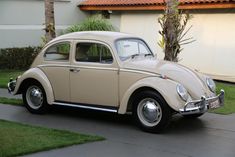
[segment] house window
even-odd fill
[[[110,11],[102,11],[102,16],[106,19],[110,19]]]
[[[75,54],[76,61],[81,62],[92,62],[96,63],[111,64],[113,62],[113,58],[111,53],[108,47],[102,44],[96,43],[78,43],[76,46],[76,56]]]

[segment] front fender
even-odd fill
[[[178,83],[174,81],[157,77],[148,77],[138,81],[129,88],[128,89],[125,93],[123,97],[121,99],[120,106],[118,112],[118,113],[123,114],[125,114],[127,110],[128,102],[132,94],[133,93],[138,89],[142,87],[149,87],[154,89],[159,92],[171,108],[176,111],[179,111],[180,107],[181,109],[184,103],[185,105],[185,102],[181,99],[177,93],[176,88],[176,87]]]
[[[20,94],[20,88],[23,82],[27,80],[25,79],[34,79],[38,81],[43,87],[45,91],[47,99],[48,104],[52,104],[54,101],[54,95],[52,87],[50,83],[50,82],[47,77],[43,72],[43,71],[38,68],[32,68],[28,70],[22,75],[21,76],[21,77],[17,79],[16,85],[15,89],[13,93],[14,95],[16,94]]]

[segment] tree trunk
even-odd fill
[[[45,33],[46,42],[48,42],[54,38],[56,37],[55,28],[54,10],[54,0],[45,0],[45,4],[44,2],[45,6],[45,29],[46,35]]]
[[[165,40],[165,55],[164,60],[172,61],[176,62],[178,61],[175,50],[175,44],[174,44],[176,40],[177,36],[175,32],[174,23],[174,16],[176,12],[175,4],[174,0],[166,0],[166,14],[170,15],[166,17],[169,17],[166,20],[166,27],[165,33],[166,31]]]

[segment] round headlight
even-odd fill
[[[187,101],[189,96],[187,91],[184,87],[183,85],[179,84],[178,83],[176,90],[177,88],[177,93],[178,93],[182,100]]]
[[[209,88],[211,92],[215,93],[216,87],[215,83],[214,82],[211,78],[207,78],[206,81],[207,85]]]

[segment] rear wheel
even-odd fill
[[[160,132],[167,127],[171,118],[172,114],[171,109],[162,97],[157,93],[153,91],[145,91],[138,93],[135,98],[133,106],[133,115],[136,122],[141,129],[145,131],[150,132],[158,133]]]
[[[34,82],[27,84],[23,93],[23,100],[26,107],[31,113],[41,114],[47,112],[49,108],[49,105],[47,103],[46,95],[44,90],[40,83],[39,83],[35,81],[36,82]]]

